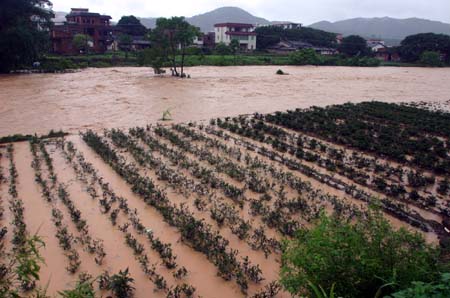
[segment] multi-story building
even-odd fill
[[[97,53],[101,53],[105,52],[112,41],[111,37],[113,28],[110,24],[111,17],[106,15],[102,15],[98,13],[91,13],[88,9],[80,8],[72,8],[71,12],[66,17],[66,22],[61,25],[55,25],[52,29],[51,33],[52,47],[54,53],[61,54],[78,54],[78,50],[73,45],[73,39],[76,34],[82,34],[91,36],[91,41],[89,41],[90,51]]]
[[[231,40],[235,39],[239,41],[240,46],[242,51],[252,51],[256,49],[256,41],[257,35],[255,31],[255,26],[251,24],[237,23],[222,23],[218,24],[215,24],[215,44],[223,43],[230,46]]]

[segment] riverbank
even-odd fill
[[[17,73],[52,73],[65,72],[92,67],[96,68],[117,67],[136,67],[147,66],[142,52],[138,53],[127,53],[120,52],[116,53],[108,53],[100,55],[58,56],[50,56],[43,59],[39,68],[27,68],[14,72]],[[200,66],[263,66],[276,65],[280,66],[287,65],[297,65],[292,60],[289,55],[260,54],[218,55],[187,55],[185,58],[185,66],[189,67]],[[364,57],[344,58],[340,56],[321,56],[320,62],[320,66],[372,67],[384,66],[403,67],[423,67],[422,65],[416,64],[388,61],[380,61],[375,58]],[[177,59],[178,64],[181,64],[181,55]],[[166,62],[165,67],[171,67],[170,63]]]

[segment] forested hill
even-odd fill
[[[375,37],[399,42],[407,36],[422,33],[441,33],[450,35],[450,24],[437,21],[416,18],[402,19],[398,19],[387,17],[381,18],[357,18],[333,22],[324,21],[312,24],[309,27],[331,32],[340,33],[344,35],[351,35],[356,34],[368,38]]]
[[[213,31],[214,27],[214,24],[218,23],[229,22],[247,23],[254,24],[269,24],[270,22],[266,19],[254,16],[248,12],[240,8],[236,7],[223,7],[206,13],[198,15],[188,18],[188,22],[195,26],[200,27],[203,32]]]
[[[200,28],[202,32],[209,32],[214,30],[214,24],[218,23],[229,22],[247,23],[254,24],[269,24],[270,22],[266,19],[254,16],[248,12],[240,8],[236,7],[222,7],[206,13],[187,18],[187,21],[191,24],[196,26]],[[156,24],[156,18],[140,18],[142,24],[148,28],[154,28]]]

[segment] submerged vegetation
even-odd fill
[[[9,253],[4,250],[4,246],[3,239],[0,239],[0,297],[11,298],[21,297],[21,292],[29,292],[33,290],[40,278],[39,274],[41,267],[44,263],[40,250],[44,248],[45,244],[41,237],[37,235],[32,236],[26,236],[23,241],[20,248]]]
[[[210,282],[224,283],[231,293],[257,298],[292,295],[314,297],[410,297],[444,292],[449,270],[450,247],[449,156],[450,119],[447,113],[427,111],[408,106],[371,102],[275,113],[213,119],[208,123],[194,123],[137,127],[127,130],[84,131],[80,137],[52,133],[45,137],[23,136],[4,139],[11,141],[29,140],[29,144],[17,143],[0,146],[0,196],[8,198],[9,212],[5,212],[0,198],[0,245],[5,267],[23,252],[33,260],[29,266],[9,266],[7,277],[20,272],[4,291],[18,288],[19,297],[40,293],[39,269],[44,260],[32,250],[27,250],[30,200],[22,200],[24,165],[15,163],[20,158],[28,158],[36,193],[32,204],[41,204],[47,212],[39,215],[50,224],[45,237],[52,237],[64,263],[55,270],[70,277],[73,287],[57,293],[61,297],[133,297],[145,286],[153,289],[157,297],[182,298],[214,295],[206,284]],[[111,273],[111,264],[122,261],[114,257],[117,253],[126,262],[115,266],[117,274]],[[11,243],[12,254],[6,253],[5,239]],[[95,278],[86,269],[104,273]],[[199,259],[204,259],[202,271],[196,268]],[[26,151],[32,152],[29,156],[15,155]],[[112,245],[109,237],[120,240]],[[97,228],[99,219],[105,225]]]
[[[450,136],[450,115],[446,113],[432,112],[411,107],[377,102],[356,104],[348,104],[323,108],[314,107],[307,110],[298,110],[285,113],[277,113],[266,117],[267,121],[293,129],[302,131],[316,135],[329,141],[348,146],[364,151],[375,153],[380,156],[385,156],[399,162],[406,162],[418,167],[433,171],[437,174],[450,174],[449,140]]]

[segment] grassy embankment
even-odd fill
[[[47,72],[53,72],[64,71],[68,69],[80,69],[90,67],[100,68],[105,67],[140,66],[144,65],[139,53],[130,53],[127,57],[124,52],[118,52],[116,53],[108,53],[100,55],[66,56],[48,56],[42,63],[42,71]],[[289,56],[285,55],[262,54],[255,53],[251,54],[241,54],[236,56],[230,55],[189,55],[185,57],[185,66],[232,66],[236,65],[240,66],[251,65],[294,65]],[[389,66],[404,67],[419,66],[421,65],[396,62],[384,62],[378,63],[378,60],[371,58],[344,58],[337,56],[322,56],[320,65],[327,66]],[[181,55],[176,59],[181,63]],[[170,67],[169,62],[165,66]]]

